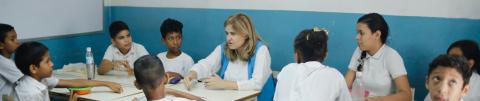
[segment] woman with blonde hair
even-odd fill
[[[273,79],[271,75],[271,58],[267,46],[263,44],[260,37],[257,33],[250,17],[242,13],[238,13],[228,17],[224,24],[226,37],[226,42],[217,46],[213,52],[208,56],[194,65],[186,78],[186,82],[196,81],[198,79],[205,83],[206,89],[227,90],[255,90],[262,91],[257,99],[263,101],[266,100],[272,100],[275,87],[274,86]],[[191,88],[191,83],[186,83],[187,88]]]

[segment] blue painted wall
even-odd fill
[[[181,21],[184,25],[184,37],[182,50],[192,56],[196,62],[205,57],[219,44],[225,41],[225,37],[223,23],[228,16],[238,12],[242,12],[251,16],[256,27],[257,31],[269,46],[272,59],[272,69],[278,71],[285,65],[293,61],[293,50],[292,45],[293,39],[301,30],[315,26],[323,27],[329,30],[329,52],[325,64],[336,68],[344,74],[347,70],[347,66],[354,49],[356,48],[355,37],[355,33],[356,20],[363,14],[345,13],[337,13],[294,11],[262,10],[245,10],[211,9],[169,8],[133,7],[120,7],[114,6],[105,8],[105,29],[107,30],[110,22],[117,20],[123,20],[128,24],[133,37],[133,41],[144,45],[151,54],[156,54],[160,52],[166,51],[166,46],[162,43],[159,28],[162,21],[167,18],[173,18]],[[411,86],[416,88],[415,97],[416,100],[422,100],[427,93],[424,84],[428,63],[436,56],[445,52],[448,45],[457,40],[464,39],[472,39],[480,42],[480,20],[458,19],[406,16],[384,16],[390,27],[391,31],[387,44],[397,50],[403,58],[406,66]],[[110,39],[106,30],[102,33],[94,33],[89,35],[45,40],[41,41],[50,47],[50,51],[56,68],[60,68],[65,64],[75,62],[84,62],[85,46],[92,46],[94,50],[95,62],[99,63],[107,47],[110,43]]]

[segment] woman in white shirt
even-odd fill
[[[369,13],[359,18],[357,22],[357,34],[356,38],[358,46],[355,50],[350,62],[345,79],[349,88],[352,89],[354,81],[359,82],[366,88],[367,100],[372,101],[380,100],[397,101],[404,101],[411,100],[412,98],[411,92],[405,67],[401,56],[392,48],[385,44],[389,32],[387,23],[381,15],[376,13]]]
[[[271,75],[271,70],[270,66],[271,62],[269,51],[266,45],[262,44],[260,36],[257,33],[249,16],[241,13],[233,14],[226,20],[224,24],[227,42],[223,43],[225,44],[218,45],[212,53],[204,59],[201,60],[193,66],[187,77],[186,81],[202,79],[208,89],[219,89],[242,90],[261,90],[261,93],[258,98],[260,100],[272,100],[274,91],[273,82]],[[185,84],[189,88],[191,87],[190,82]],[[216,75],[217,71],[219,75]]]
[[[466,96],[463,97],[463,101],[478,101],[480,98],[480,77],[479,72],[480,64],[480,50],[477,43],[475,41],[471,40],[459,40],[450,45],[447,51],[448,55],[464,56],[467,60],[468,61],[468,65],[472,71],[472,74],[470,78],[469,85],[470,88]],[[429,93],[425,98],[424,100],[427,101],[431,101]]]
[[[328,41],[327,31],[316,28],[312,29],[308,29],[303,31],[295,38],[294,45],[295,50],[294,56],[297,63],[291,63],[282,68],[282,71],[278,74],[277,79],[276,91],[274,98],[275,101],[350,101],[352,100],[345,82],[344,78],[340,72],[334,68],[329,67],[323,64],[322,63],[327,55],[327,39]]]

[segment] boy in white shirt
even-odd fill
[[[168,18],[168,19],[164,20],[160,28],[161,36],[162,34],[162,42],[167,46],[168,50],[167,52],[163,52],[158,54],[157,57],[159,57],[162,61],[164,65],[167,74],[172,79],[176,79],[171,81],[170,83],[174,84],[176,83],[187,74],[190,68],[194,65],[194,61],[193,60],[189,55],[184,52],[181,51],[182,38],[183,38],[182,32],[183,24],[177,20]]]
[[[52,70],[53,64],[50,58],[49,52],[47,47],[40,43],[36,42],[27,42],[20,45],[16,51],[15,58],[15,63],[18,69],[25,75],[19,80],[14,88],[15,93],[13,94],[15,101],[50,101],[49,97],[48,90],[54,87],[59,88],[72,88],[85,87],[100,86],[104,86],[108,87],[117,93],[121,92],[122,90],[121,86],[117,83],[100,81],[90,80],[83,80],[79,79],[75,80],[60,80],[52,76]]]
[[[468,94],[462,98],[465,101],[477,101],[480,97],[480,77],[479,73],[480,65],[480,49],[478,45],[475,41],[471,40],[458,40],[460,41],[456,41],[449,46],[447,50],[447,54],[450,55],[463,56],[467,59],[468,65],[470,69],[472,72],[472,74],[469,80],[469,86],[470,88]],[[427,95],[424,100],[425,101],[431,101],[430,96],[431,95]]]
[[[148,55],[146,55],[141,57],[134,63],[135,68],[134,69],[134,74],[136,79],[134,82],[135,86],[139,89],[142,89],[145,95],[145,97],[141,98],[136,98],[133,100],[142,101],[147,101],[145,100],[152,101],[190,101],[192,100],[203,101],[202,99],[193,95],[172,89],[164,88],[167,83],[167,77],[164,70],[163,65],[161,60],[154,56]],[[166,93],[170,95],[175,95],[173,96],[167,96]],[[179,98],[179,97],[183,97],[183,98]],[[174,96],[179,96],[177,97]]]
[[[430,99],[434,101],[462,101],[462,97],[467,95],[470,88],[469,82],[472,72],[468,66],[467,59],[463,57],[459,56],[447,55],[441,55],[437,57],[430,63],[426,83],[426,87],[429,91]]]
[[[322,63],[327,55],[327,39],[328,41],[327,31],[321,29],[316,28],[312,29],[307,29],[303,31],[295,38],[294,45],[294,54],[296,62],[286,65],[278,75],[278,80],[275,92],[274,100],[277,101],[350,101],[352,100],[344,78],[340,72],[334,68],[332,68],[322,64]]]
[[[98,69],[98,74],[102,75],[107,74],[113,74],[109,71],[119,72],[125,74],[126,72],[129,76],[133,75],[133,62],[140,57],[144,55],[148,55],[149,54],[143,45],[132,42],[131,34],[130,33],[127,24],[122,21],[116,21],[111,24],[109,28],[112,44],[108,46],[100,66]]]
[[[15,31],[13,26],[6,24],[4,24],[0,23],[0,55],[1,53],[0,60],[0,92],[1,98],[5,98],[12,97],[14,84],[24,75],[17,68],[14,63],[11,59],[12,55],[17,47],[19,46],[19,43],[16,37],[17,37],[16,31]]]

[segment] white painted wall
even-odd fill
[[[265,10],[277,10],[300,11],[336,12],[347,13],[364,13],[375,12],[387,15],[414,16],[436,17],[449,18],[457,18],[480,19],[480,0],[105,0],[106,6],[122,6],[145,7],[162,7],[185,8],[197,8],[220,9],[242,9]]]
[[[103,30],[103,0],[0,0],[0,23],[4,23],[9,24],[15,27],[15,29],[18,34],[18,38],[22,40],[25,39],[34,39],[68,35],[75,34],[99,31]]]

